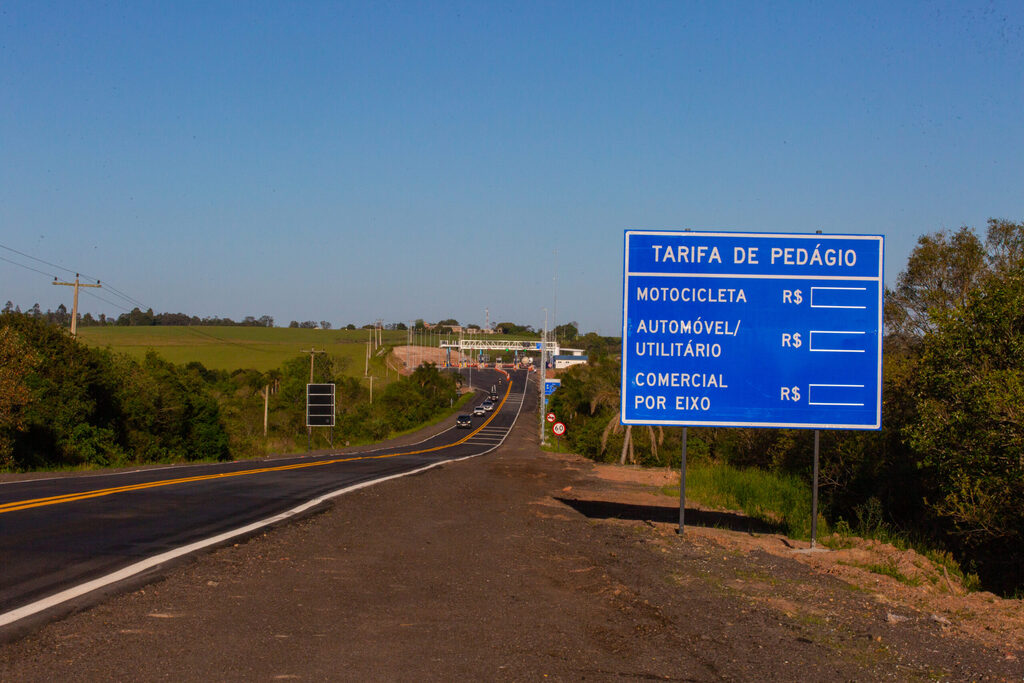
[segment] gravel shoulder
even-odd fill
[[[659,479],[673,474],[600,467],[578,457],[541,453],[531,421],[525,419],[502,448],[487,456],[450,464],[343,496],[324,512],[167,569],[154,582],[47,625],[20,640],[0,646],[0,680],[449,680],[453,679],[658,680],[1021,680],[1024,676],[1019,602],[941,592],[930,583],[916,589],[826,557],[832,553],[797,554],[790,540],[754,531],[735,513],[687,514],[696,521],[682,538],[675,533],[673,501],[657,494]]]

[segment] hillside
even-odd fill
[[[333,330],[286,328],[203,326],[168,327],[156,326],[125,327],[121,326],[79,328],[79,339],[92,346],[111,348],[141,360],[150,348],[170,362],[181,364],[197,361],[209,369],[222,370],[253,369],[263,372],[280,367],[285,361],[314,347],[347,361],[347,367],[362,374],[370,333],[366,330]],[[385,331],[382,336],[384,344],[406,343],[406,331]]]

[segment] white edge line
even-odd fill
[[[447,463],[456,462],[482,456],[494,450],[504,442],[504,437],[500,443],[487,450],[468,456],[443,460],[412,470],[356,484],[325,494],[291,509],[262,520],[150,557],[104,576],[78,585],[15,609],[0,615],[0,627],[7,626],[13,623],[115,583],[127,579],[167,562],[293,517],[326,501],[345,494],[390,480],[419,473]],[[521,402],[515,418],[506,432],[505,439],[515,426],[522,407]],[[524,383],[528,384],[528,375]]]

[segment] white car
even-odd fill
[[[482,407],[484,411],[491,412],[493,409],[494,405],[489,399],[481,404]]]
[[[473,410],[473,416],[481,416],[485,415],[486,410],[483,405],[477,405]]]

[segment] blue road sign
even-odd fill
[[[545,396],[550,395],[560,387],[561,381],[560,379],[545,379]]]
[[[827,429],[879,429],[881,420],[881,381],[883,240],[882,236],[797,234],[629,231],[625,232],[622,387],[621,423],[690,426],[776,427]]]

